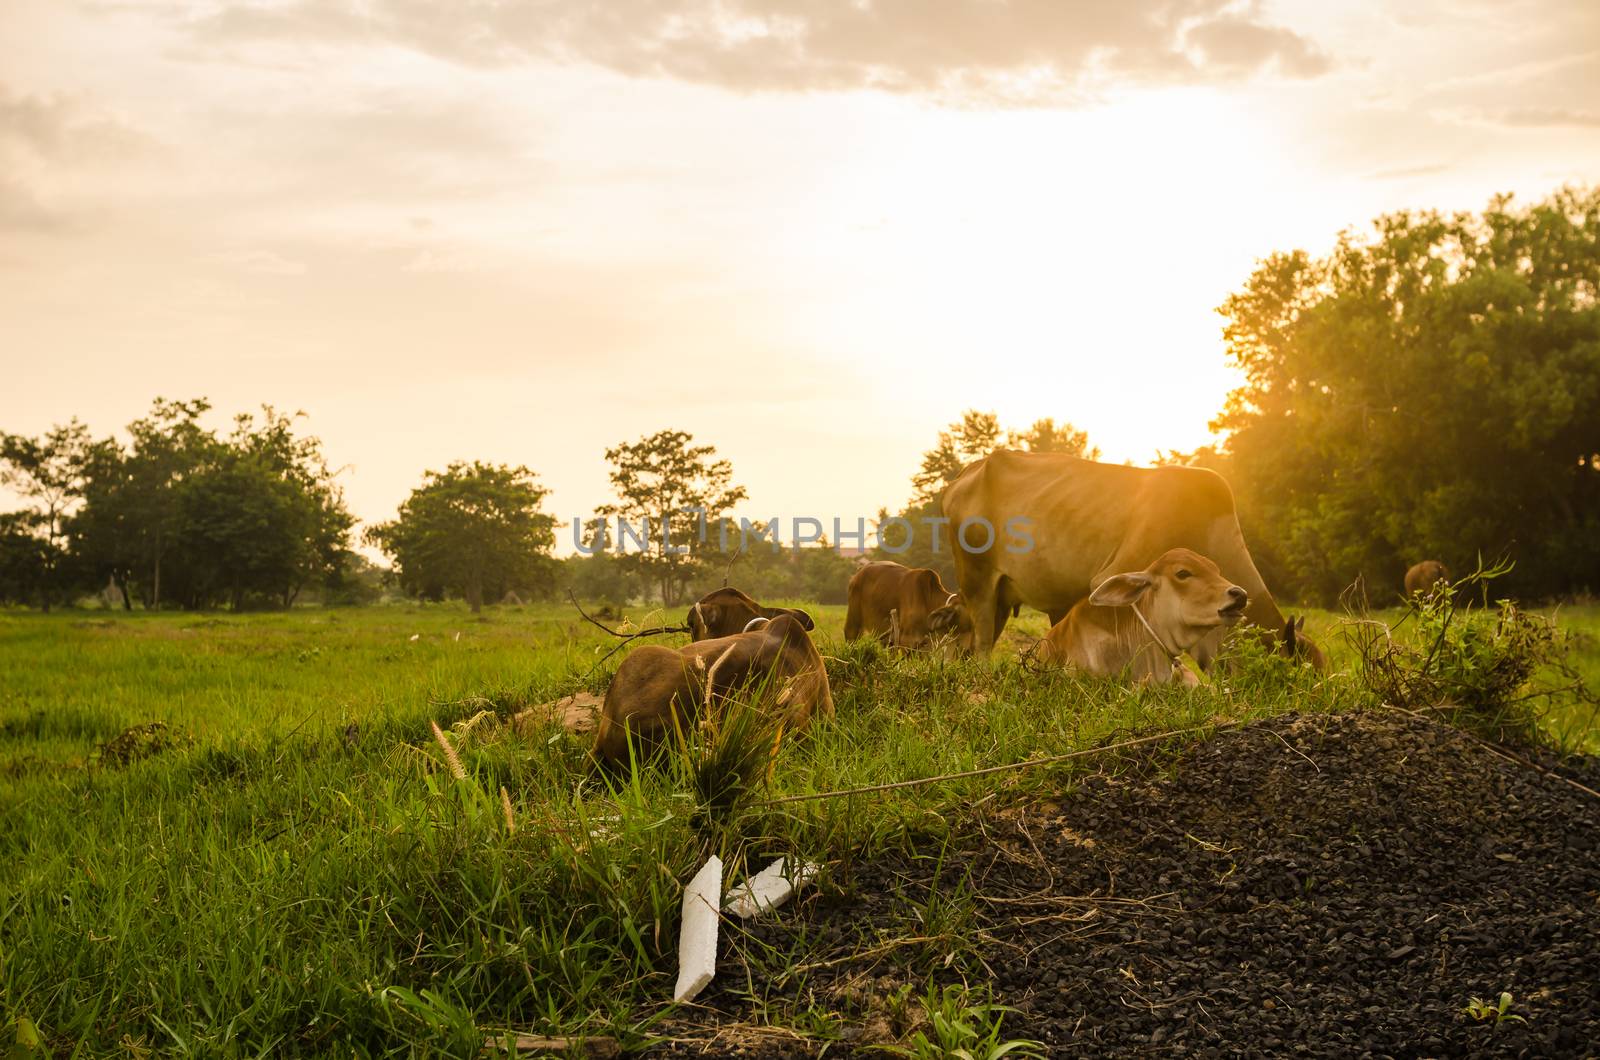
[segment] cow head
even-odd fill
[[[783,615],[790,615],[808,632],[815,627],[811,618],[804,610],[762,606],[742,591],[726,586],[708,594],[692,605],[686,616],[685,625],[689,628],[692,642],[736,634],[744,630],[756,618],[774,619]]]
[[[928,623],[930,640],[941,649],[947,658],[968,654],[974,650],[975,630],[970,612],[958,594],[951,593],[945,603],[930,613]]]
[[[1136,606],[1164,646],[1174,651],[1189,651],[1213,630],[1239,622],[1249,599],[1245,590],[1227,580],[1213,561],[1186,548],[1170,549],[1144,570],[1113,575],[1096,587],[1088,601],[1095,606],[1119,607]]]

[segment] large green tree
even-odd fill
[[[1212,427],[1228,433],[1221,452],[1209,455],[1231,476],[1251,541],[1292,589],[1326,601],[1360,575],[1369,587],[1396,586],[1407,564],[1431,556],[1461,571],[1483,556],[1509,555],[1517,564],[1505,587],[1530,596],[1600,588],[1600,248],[1600,190],[1565,189],[1528,207],[1499,196],[1480,214],[1401,213],[1380,217],[1369,234],[1344,233],[1330,254],[1274,253],[1222,307],[1229,356],[1246,377]]]
[[[99,444],[91,455],[84,478],[84,505],[71,524],[72,547],[86,573],[101,584],[109,576],[120,588],[127,607],[137,592],[148,609],[159,609],[163,602],[163,568],[170,563],[179,540],[180,499],[183,484],[222,456],[226,445],[198,421],[212,406],[204,399],[173,401],[157,398],[150,413],[127,426],[131,442],[126,448],[112,439]],[[321,486],[312,486],[312,492],[323,492]]]
[[[476,614],[486,598],[498,599],[509,590],[543,593],[553,584],[555,568],[549,554],[554,544],[554,519],[540,508],[548,492],[527,467],[480,463],[453,462],[444,472],[426,471],[423,482],[401,506],[396,520],[367,528],[365,538],[393,558],[404,591],[430,599],[440,599],[447,591],[462,595]]]
[[[623,519],[641,538],[648,526],[648,540],[640,547],[613,523],[618,561],[656,588],[664,607],[680,603],[685,587],[721,554],[721,536],[717,529],[733,505],[746,498],[745,488],[733,484],[731,463],[716,458],[713,445],[694,446],[692,434],[676,430],[663,430],[632,443],[623,443],[605,451],[617,502],[597,509],[598,515]]]

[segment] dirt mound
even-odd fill
[[[1392,711],[1359,714],[1286,716],[1223,733],[1169,762],[1118,777],[1094,776],[1052,804],[1018,810],[957,849],[923,849],[839,869],[845,893],[817,894],[776,918],[726,929],[717,984],[702,997],[725,1028],[754,1018],[751,998],[816,1005],[842,1014],[829,1056],[905,1030],[907,1015],[894,1013],[896,988],[927,982],[990,981],[994,1001],[1017,1009],[1005,1020],[1005,1036],[1038,1039],[1051,1055],[1459,1055],[1484,1052],[1549,1056],[1589,1054],[1600,1033],[1600,799],[1526,764],[1508,761],[1452,729]],[[814,1055],[825,1040],[787,1041],[749,1038],[745,1055]],[[1476,1020],[1464,1011],[1473,997],[1496,999],[1504,990],[1515,998],[1509,1012],[1526,1020]],[[1560,767],[1589,788],[1600,788],[1600,763],[1588,759]]]

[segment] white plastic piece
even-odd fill
[[[713,854],[685,888],[682,903],[682,922],[679,947],[679,973],[674,994],[674,1002],[686,1002],[697,996],[714,977],[715,969],[723,865],[719,857]]]
[[[762,912],[773,910],[785,903],[797,890],[815,878],[820,868],[815,863],[805,862],[791,873],[787,857],[781,857],[731,892],[724,909],[724,913],[742,918],[748,918]]]

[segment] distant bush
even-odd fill
[[[1542,721],[1552,705],[1577,703],[1600,710],[1600,701],[1569,662],[1575,638],[1547,617],[1521,609],[1509,599],[1487,604],[1487,584],[1508,568],[1478,571],[1454,583],[1439,582],[1429,594],[1414,598],[1411,610],[1393,627],[1368,618],[1351,625],[1347,635],[1359,654],[1361,678],[1367,690],[1385,704],[1433,713],[1487,739],[1532,744],[1548,741]],[[1469,602],[1471,590],[1476,589],[1485,602],[1476,608]],[[1395,636],[1406,622],[1414,624],[1409,636]]]

